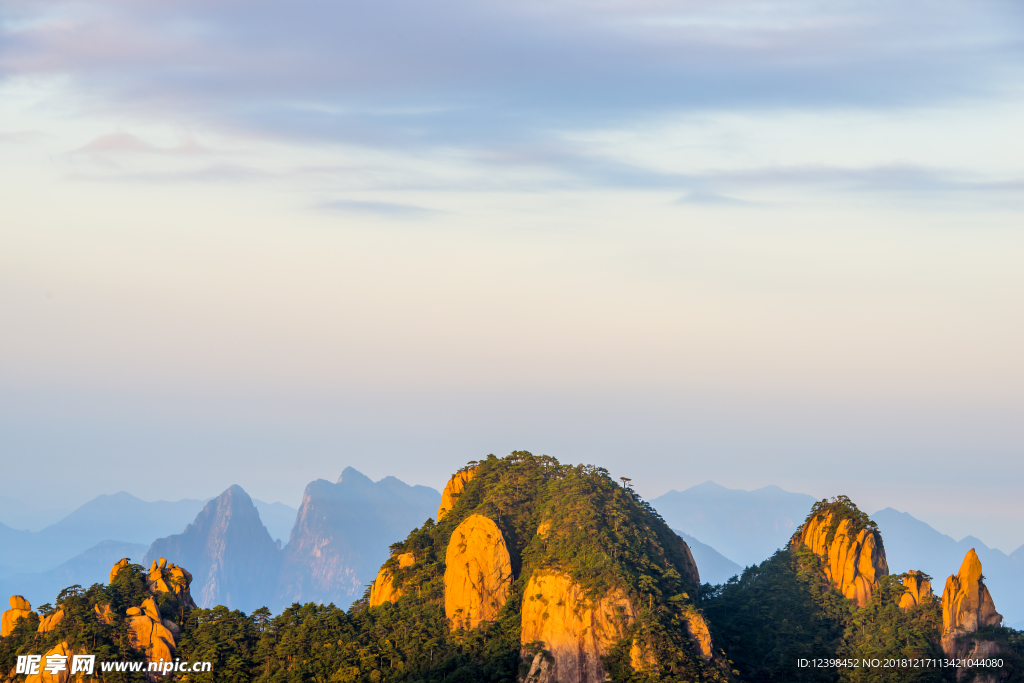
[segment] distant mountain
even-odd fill
[[[249,612],[270,602],[276,585],[280,563],[280,546],[271,537],[261,520],[259,512],[246,492],[239,486],[233,485],[216,498],[210,501],[182,533],[155,540],[146,554],[142,564],[147,565],[162,557],[189,570],[193,575],[192,595],[198,606],[206,608],[221,605]]]
[[[101,495],[80,507],[59,521],[37,532],[16,531],[5,527],[0,528],[0,541],[4,549],[2,564],[8,565],[9,573],[33,573],[44,572],[61,564],[103,541],[109,540],[148,545],[156,538],[180,531],[203,506],[203,501],[189,499],[173,502],[164,501],[146,502],[123,491],[111,495]]]
[[[389,557],[389,545],[405,538],[409,531],[435,515],[442,496],[435,490],[422,486],[410,486],[391,476],[376,483],[349,466],[344,471],[336,484],[322,479],[310,483],[307,487],[287,546],[277,593],[277,610],[296,601],[330,603],[346,608],[363,594],[366,586],[373,581],[381,564]]]
[[[1024,618],[1024,563],[1018,559],[1023,554],[1020,548],[1009,556],[999,550],[988,547],[978,539],[970,536],[958,541],[941,533],[907,513],[886,507],[870,516],[878,525],[884,539],[886,554],[891,573],[901,573],[911,569],[919,569],[932,576],[935,592],[941,592],[947,577],[957,572],[967,552],[974,548],[984,568],[985,580],[999,611],[1004,617],[1004,623],[1010,625]]]
[[[701,582],[715,585],[723,583],[733,576],[742,573],[743,567],[725,557],[712,547],[681,531],[674,530],[689,546],[697,566]]]
[[[45,572],[26,574],[17,574],[0,578],[0,596],[4,597],[15,594],[23,595],[35,606],[48,602],[53,602],[54,598],[62,589],[74,584],[78,584],[86,588],[95,583],[108,583],[111,566],[122,558],[128,557],[137,562],[141,562],[147,546],[138,544],[110,541],[104,541],[55,568]]]
[[[776,486],[769,486],[751,491],[729,489],[709,481],[682,491],[674,490],[649,501],[672,528],[681,530],[709,545],[730,560],[743,566],[757,564],[768,558],[780,547],[784,547],[795,530],[803,521],[816,501],[815,497],[805,494],[788,492]]]
[[[259,516],[273,539],[278,540],[285,544],[288,540],[296,519],[297,510],[280,502],[268,503],[256,499],[252,500],[259,512]]]

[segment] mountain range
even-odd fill
[[[293,602],[334,603],[344,607],[359,598],[388,554],[388,546],[436,514],[441,495],[430,487],[408,485],[391,476],[375,483],[354,469],[346,468],[337,482],[318,480],[307,485],[300,508],[251,499],[241,487],[232,486],[215,499],[146,502],[124,492],[100,496],[40,531],[19,530],[1,525],[0,594],[23,594],[38,601],[73,582],[85,586],[105,580],[110,564],[125,556],[147,564],[162,557],[191,569],[195,577],[195,600],[202,606],[224,605],[248,611],[265,604],[277,612]],[[708,482],[682,491],[672,491],[652,501],[652,505],[690,547],[703,582],[723,583],[747,566],[760,563],[786,544],[816,499],[771,486],[751,491],[730,489]],[[887,507],[872,516],[884,533],[891,571],[898,573],[912,568],[926,571],[940,585],[968,550],[975,548],[1008,624],[1020,624],[1024,615],[1024,547],[1008,555],[970,536],[957,541],[904,512]]]

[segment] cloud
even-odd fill
[[[260,0],[153,0],[142,3],[126,0],[40,3],[14,0],[0,10],[0,75],[67,75],[84,90],[121,110],[186,119],[284,137],[388,147],[456,145],[476,148],[549,138],[553,131],[616,125],[674,112],[764,108],[895,107],[996,95],[1019,74],[1022,20],[1019,4],[1010,0],[945,0],[939,9],[918,0],[700,0],[624,2],[453,0],[419,1],[306,0],[298,5]]]
[[[386,202],[350,200],[337,200],[320,204],[316,208],[337,211],[379,215],[393,218],[416,219],[428,218],[446,212],[419,206]]]

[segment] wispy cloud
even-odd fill
[[[121,0],[39,3],[24,0],[6,3],[0,19],[0,75],[55,74],[66,76],[118,107],[245,128],[281,136],[387,146],[454,144],[487,147],[499,141],[542,139],[553,130],[610,125],[674,111],[774,107],[892,107],[981,96],[998,92],[1021,59],[1024,20],[1018,3],[1007,0],[946,0],[938,5],[917,0],[816,2],[809,0],[711,0],[583,3],[574,1],[506,3],[462,0],[367,2],[312,0],[298,5],[258,0],[156,0],[144,3]]]
[[[371,214],[394,218],[409,219],[420,219],[429,218],[446,212],[419,206],[387,202],[355,200],[336,200],[319,204],[316,208],[326,210],[354,213]]]

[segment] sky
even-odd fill
[[[772,484],[822,497],[846,493],[865,510],[896,507],[957,538],[970,534],[1009,553],[1024,542],[1024,134],[1024,6],[1012,0],[675,0],[418,1],[4,0],[0,13],[0,495],[69,507],[123,489],[147,500],[210,497],[237,482],[256,498],[297,505],[309,480],[336,479],[344,467],[438,488],[465,461],[521,449],[605,467],[649,498],[706,481],[746,490]]]

